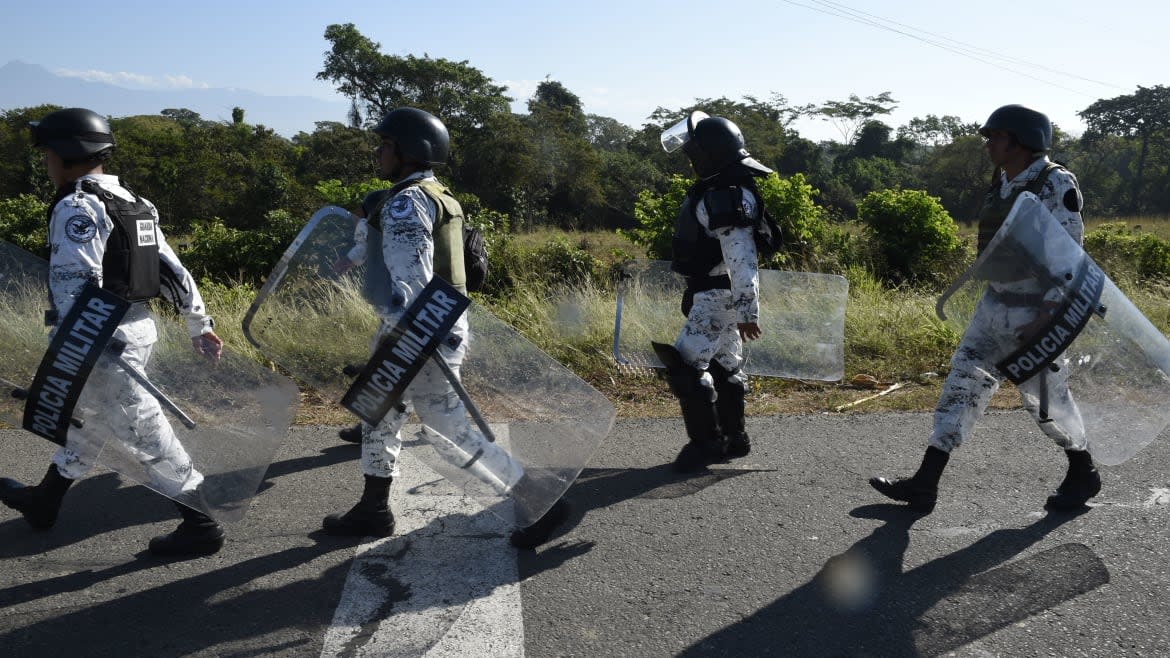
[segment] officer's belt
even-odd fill
[[[694,293],[718,289],[731,290],[731,283],[729,275],[723,273],[723,275],[696,277],[686,277],[686,289],[688,293]]]

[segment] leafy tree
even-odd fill
[[[587,129],[587,139],[594,148],[600,151],[621,151],[627,148],[635,133],[633,129],[615,119],[593,114],[586,114]]]
[[[815,181],[825,178],[827,163],[825,149],[820,145],[810,140],[800,137],[794,132],[789,134],[783,151],[774,168],[781,176],[789,176],[799,173],[803,173],[811,180]]]
[[[352,23],[328,25],[324,37],[332,45],[316,78],[334,83],[338,91],[358,107],[368,126],[374,124],[391,109],[402,106],[417,107],[440,117],[450,131],[452,147],[448,162],[451,184],[468,189],[492,203],[524,196],[523,166],[527,155],[519,144],[530,136],[517,134],[517,124],[500,117],[510,115],[509,104],[513,99],[505,95],[506,87],[495,83],[481,71],[465,61],[453,61],[441,58],[389,55],[381,52],[381,45],[361,34]],[[488,154],[494,154],[491,159],[502,167],[488,168],[482,158]],[[517,165],[502,161],[513,157],[521,162]],[[493,128],[505,128],[503,133],[496,132]],[[515,207],[499,206],[514,211]]]
[[[936,148],[953,142],[964,136],[977,135],[980,123],[964,123],[959,117],[951,115],[938,116],[929,114],[924,117],[914,117],[904,126],[898,128],[898,136],[927,147]]]
[[[48,202],[54,191],[44,171],[42,154],[31,147],[32,141],[28,123],[39,119],[49,113],[62,108],[54,104],[0,111],[0,198],[14,197],[23,194],[31,194]]]
[[[891,92],[887,91],[880,94],[862,99],[855,94],[851,94],[848,101],[838,101],[830,100],[818,107],[809,107],[807,111],[834,125],[842,135],[844,144],[852,144],[854,138],[859,129],[877,115],[889,115],[899,102],[891,97]]]
[[[895,139],[891,139],[894,130],[888,125],[878,120],[870,120],[864,124],[855,136],[853,143],[846,152],[845,157],[868,158],[883,158],[893,161],[900,166],[919,146],[908,138],[900,135]]]
[[[962,135],[950,143],[934,147],[925,157],[922,168],[923,182],[932,195],[937,196],[950,215],[968,224],[975,220],[990,182],[993,168],[986,154],[982,138],[977,135]]]
[[[208,123],[207,121],[203,120],[199,114],[191,110],[184,108],[169,108],[161,111],[159,115],[172,119],[184,128],[188,128]]]
[[[528,178],[537,167],[537,152],[528,122],[523,117],[506,111],[489,116],[481,131],[484,137],[471,140],[463,149],[464,156],[460,170],[459,187],[476,195],[488,206],[521,218],[518,227],[526,223],[523,218],[543,217],[546,212],[542,204],[530,203],[532,195],[527,193],[531,184]]]
[[[121,177],[137,192],[150,199],[156,206],[168,232],[173,230],[186,231],[201,204],[202,190],[190,185],[192,170],[200,161],[188,159],[189,153],[184,126],[174,119],[163,116],[136,116],[113,120],[111,124],[119,144],[107,169]]]
[[[1129,213],[1136,213],[1141,207],[1142,189],[1145,183],[1145,168],[1151,147],[1163,148],[1170,134],[1170,88],[1160,85],[1149,87],[1138,86],[1135,93],[1097,101],[1077,114],[1086,122],[1088,129],[1083,138],[1092,141],[1108,134],[1138,139],[1139,151],[1136,160],[1133,164],[1134,173],[1128,206]]]
[[[631,143],[631,152],[649,158],[662,172],[687,176],[692,174],[686,157],[678,152],[667,154],[662,149],[659,138],[663,130],[696,111],[702,111],[712,116],[724,117],[735,123],[744,135],[747,150],[759,161],[773,169],[777,169],[790,133],[788,127],[799,113],[799,109],[791,107],[783,96],[776,94],[766,101],[747,95],[743,101],[733,101],[727,98],[709,99],[697,99],[693,105],[675,110],[659,107],[651,115],[648,122],[635,136]]]
[[[377,136],[368,130],[344,125],[337,122],[317,122],[315,130],[311,133],[300,132],[292,140],[296,150],[295,176],[302,184],[311,185],[321,180],[336,179],[351,184],[377,175],[373,152],[378,142]]]
[[[395,107],[407,105],[425,110],[442,118],[452,132],[460,135],[471,128],[481,126],[491,114],[508,111],[508,104],[512,99],[504,95],[506,87],[494,84],[490,78],[464,60],[457,62],[441,58],[387,55],[380,52],[381,45],[362,35],[352,23],[329,25],[325,31],[325,39],[332,44],[317,79],[334,83],[341,94],[362,106],[368,122],[375,122]]]
[[[557,81],[545,80],[539,84],[528,104],[529,111],[528,124],[535,148],[535,169],[527,173],[531,188],[545,198],[548,216],[562,226],[571,226],[576,219],[584,226],[598,226],[597,212],[602,202],[599,175],[601,159],[587,139],[587,121],[579,98]]]
[[[629,228],[635,225],[635,207],[641,190],[656,190],[664,188],[668,179],[653,164],[624,149],[615,151],[605,150],[600,151],[600,178],[602,206],[599,210],[600,223],[604,226]]]
[[[535,118],[543,119],[543,124],[576,137],[586,138],[587,120],[579,97],[568,89],[560,82],[547,79],[539,83],[527,105],[529,112]]]
[[[836,177],[848,186],[855,196],[862,197],[873,191],[901,186],[906,173],[904,169],[899,167],[894,161],[883,157],[873,156],[838,159],[834,166],[834,172]]]

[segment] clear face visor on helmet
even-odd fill
[[[706,113],[699,111],[694,111],[688,117],[681,120],[663,132],[660,137],[661,144],[667,153],[673,153],[683,146],[690,138],[697,123],[709,117]]]

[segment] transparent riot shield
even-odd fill
[[[0,408],[0,421],[13,427],[24,427],[159,493],[225,522],[242,518],[291,422],[298,395],[294,383],[227,347],[216,364],[195,353],[183,324],[155,314],[160,339],[147,350],[114,339],[86,344],[87,328],[69,323],[73,310],[61,319],[52,340],[43,320],[47,301],[47,263],[7,243],[0,244],[0,362],[5,389]],[[59,419],[53,418],[64,390],[80,387],[75,406]],[[96,357],[90,371],[71,379],[63,375],[75,370],[76,358],[83,351]],[[54,345],[73,326],[74,339],[55,355],[45,345]],[[63,431],[58,441],[45,425],[56,420]]]
[[[844,321],[848,290],[847,279],[834,275],[760,269],[760,326],[763,331],[761,338],[744,344],[745,371],[754,375],[833,382],[842,378],[844,369]],[[620,367],[664,368],[651,347],[651,341],[672,345],[686,319],[680,308],[686,283],[682,276],[672,271],[668,261],[633,260],[624,264],[619,282],[614,328],[613,356]]]
[[[937,302],[938,316],[963,333],[965,343],[974,346],[1007,379],[1022,387],[1026,401],[1042,409],[1065,391],[1053,389],[1066,380],[1073,404],[1051,417],[1058,425],[1084,430],[1093,458],[1106,465],[1121,464],[1158,436],[1170,422],[1170,343],[1110,280],[1033,194],[1025,193],[1019,197],[1006,221],[976,261]]]
[[[378,406],[353,403],[361,395],[350,392],[368,384],[366,391],[404,392],[402,402],[413,402],[414,381],[408,381],[410,364],[433,368],[456,392],[465,414],[455,431],[422,420],[422,429],[412,437],[404,437],[403,448],[493,512],[520,527],[538,520],[572,483],[610,430],[616,412],[601,394],[482,307],[472,304],[466,312],[468,328],[464,335],[434,336],[443,345],[461,344],[466,356],[454,371],[439,350],[428,356],[412,339],[398,345],[389,341],[425,332],[410,330],[414,308],[377,311],[393,305],[383,276],[369,277],[365,264],[339,268],[353,245],[356,218],[340,208],[326,207],[314,215],[283,256],[245,316],[244,331],[259,350],[327,397],[342,403],[366,422],[377,420]],[[404,328],[371,349],[371,341],[383,320]],[[437,281],[413,301],[423,303]],[[370,229],[371,244],[378,244],[377,231]]]

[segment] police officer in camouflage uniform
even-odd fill
[[[997,334],[1029,335],[1033,324],[1043,321],[1059,302],[1047,299],[1043,281],[1014,282],[1010,287],[991,286],[980,302],[954,356],[934,416],[934,426],[922,464],[913,477],[891,481],[877,476],[869,481],[874,488],[890,498],[908,503],[916,510],[929,513],[936,504],[938,483],[952,451],[972,434],[976,420],[983,413],[1003,378],[987,355],[985,337]],[[994,110],[981,130],[991,162],[999,168],[978,219],[978,248],[981,253],[1006,219],[1017,197],[1025,191],[1035,194],[1078,244],[1083,244],[1082,197],[1075,175],[1046,156],[1052,142],[1053,126],[1046,115],[1021,105],[1007,105]],[[1101,489],[1100,476],[1087,449],[1084,425],[1067,383],[1068,371],[1060,358],[1049,369],[1019,385],[1022,403],[1046,434],[1067,453],[1068,465],[1067,475],[1045,504],[1050,509],[1066,510],[1080,508]]]
[[[359,222],[353,247],[344,259],[352,263],[366,261],[366,296],[382,319],[372,349],[391,333],[407,307],[436,274],[466,294],[462,242],[463,211],[451,192],[435,178],[432,167],[447,161],[450,134],[439,118],[416,108],[398,108],[389,112],[373,130],[383,139],[375,154],[383,177],[396,183],[369,212],[368,227]],[[467,465],[466,455],[480,454],[475,469],[491,474],[490,483],[501,495],[520,485],[529,474],[503,450],[486,438],[471,422],[460,398],[439,367],[428,360],[406,391],[402,405],[391,410],[375,428],[362,424],[361,463],[365,484],[361,500],[346,513],[327,515],[323,523],[326,534],[383,537],[393,534],[395,523],[389,504],[389,491],[393,478],[399,474],[400,431],[414,406],[424,426],[421,434],[443,458],[459,468]],[[528,548],[543,542],[568,515],[568,504],[561,499],[535,524],[515,531],[510,539],[515,546]],[[457,377],[470,341],[466,313],[456,322],[451,336],[437,350]]]
[[[746,456],[751,448],[744,420],[747,376],[743,371],[743,341],[759,338],[759,277],[754,228],[762,219],[764,208],[754,179],[772,172],[749,155],[740,129],[728,119],[695,112],[663,135],[663,145],[672,152],[670,133],[688,157],[698,179],[688,191],[677,218],[672,247],[672,269],[684,276],[687,284],[681,308],[687,319],[673,346],[654,342],[654,349],[666,367],[669,387],[679,401],[689,441],[674,460],[676,471],[691,472],[729,457]]]
[[[165,240],[155,206],[126,187],[118,177],[104,173],[103,166],[112,154],[116,143],[107,120],[89,109],[71,108],[50,113],[40,121],[31,123],[34,146],[42,149],[48,176],[57,190],[49,215],[49,289],[53,316],[64,317],[88,281],[133,302],[113,336],[127,344],[122,357],[143,372],[159,334],[146,302],[160,295],[169,299],[184,317],[194,349],[214,361],[219,358],[222,345],[194,281]],[[121,414],[110,426],[123,429],[116,438],[130,446],[148,464],[152,485],[174,499],[195,494],[203,478],[180,443],[156,399],[124,371],[104,360],[94,368],[87,385],[113,414]],[[21,513],[35,529],[48,529],[55,523],[62,500],[71,484],[89,471],[97,457],[90,448],[67,441],[54,455],[43,481],[32,487],[7,478],[0,479],[0,501]],[[174,532],[150,540],[150,552],[165,555],[210,554],[223,546],[224,531],[212,518],[186,505],[177,504],[183,520]]]

